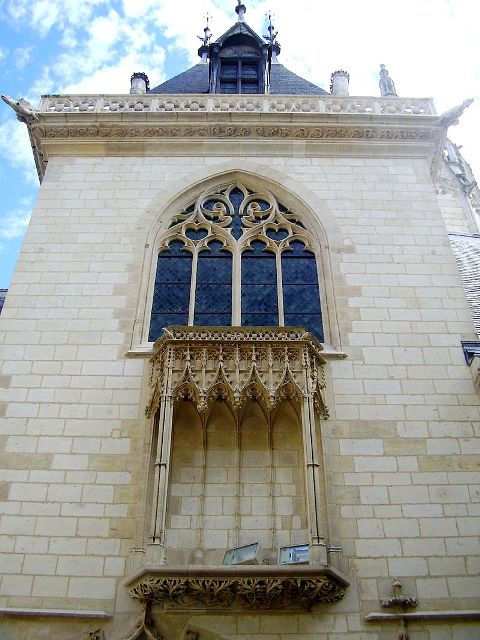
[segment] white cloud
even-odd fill
[[[109,5],[111,0],[9,0],[7,4],[7,11],[10,19],[16,22],[29,25],[42,36],[46,36],[49,31],[55,26],[61,31],[73,26],[77,28],[88,24],[98,6],[104,4]]]
[[[33,186],[38,184],[38,180],[30,142],[26,126],[15,119],[11,118],[0,125],[0,153],[8,163],[12,166],[20,169],[23,174],[23,178],[26,183]]]
[[[151,52],[147,60],[137,54],[132,54],[123,58],[115,64],[111,65],[106,65],[97,69],[90,74],[84,76],[78,80],[64,85],[61,89],[61,93],[69,94],[96,93],[117,94],[125,94],[129,93],[130,87],[129,79],[133,71],[142,68],[150,77],[158,73],[157,69],[162,67],[164,59],[164,50],[160,48]]]
[[[23,199],[20,204],[20,206],[16,211],[9,213],[0,219],[0,238],[7,240],[11,240],[22,236],[26,229],[30,220],[32,207],[30,199]]]
[[[31,57],[32,53],[32,47],[20,47],[14,50],[15,65],[18,69],[22,69],[29,61]]]

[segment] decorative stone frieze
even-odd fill
[[[309,610],[316,604],[334,603],[342,599],[345,594],[348,583],[342,575],[333,569],[270,566],[264,567],[225,567],[172,567],[142,571],[141,575],[132,579],[129,584],[129,593],[135,599],[145,603],[160,605],[164,609],[176,610],[205,608],[212,609],[254,609],[258,610],[301,609]]]
[[[109,138],[136,139],[222,138],[273,139],[328,140],[332,139],[357,140],[431,141],[436,139],[434,130],[427,128],[339,126],[307,126],[295,127],[279,125],[272,126],[220,125],[163,126],[157,125],[121,125],[113,123],[98,123],[100,124],[66,126],[62,125],[32,126],[32,134],[36,140],[65,139],[105,139]]]

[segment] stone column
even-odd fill
[[[313,394],[309,393],[304,396],[302,411],[302,424],[304,444],[306,486],[309,523],[311,534],[310,560],[315,563],[327,564],[327,557],[324,534],[324,527],[322,515],[322,499],[323,493],[321,483],[321,468],[318,455],[314,401]]]
[[[152,507],[149,542],[146,553],[146,563],[161,563],[165,562],[165,532],[166,510],[168,491],[168,483],[170,463],[173,420],[173,406],[171,394],[171,384],[173,360],[174,355],[170,349],[167,366],[167,373],[160,402],[159,409],[158,436],[154,466],[154,478]]]

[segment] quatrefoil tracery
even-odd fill
[[[207,249],[213,239],[221,241],[225,250],[235,253],[249,248],[253,240],[261,240],[266,246],[266,250],[274,253],[287,251],[292,241],[302,242],[308,250],[312,248],[312,239],[299,220],[284,207],[278,203],[271,192],[256,193],[249,191],[242,183],[235,183],[221,189],[210,189],[201,194],[197,201],[175,217],[172,225],[161,243],[160,249],[168,247],[171,241],[181,239],[187,251],[194,253]],[[193,236],[203,231],[202,238]],[[240,194],[242,201],[238,202]]]

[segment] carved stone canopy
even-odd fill
[[[258,610],[279,609],[304,609],[309,610],[316,604],[337,602],[342,599],[348,586],[348,581],[338,572],[332,568],[283,566],[222,566],[214,567],[194,566],[173,567],[163,566],[159,568],[146,567],[130,579],[127,584],[131,596],[136,600],[158,605],[167,610],[204,609],[254,609]]]
[[[155,345],[155,353],[152,359],[151,393],[146,415],[153,415],[163,400],[168,399],[175,403],[181,400],[188,400],[194,403],[200,413],[207,413],[216,400],[224,400],[233,412],[242,412],[247,402],[253,399],[259,402],[265,412],[273,411],[280,401],[289,400],[298,406],[307,397],[312,397],[321,417],[326,417],[328,413],[324,397],[325,379],[321,344],[305,329],[297,327],[169,327]]]

